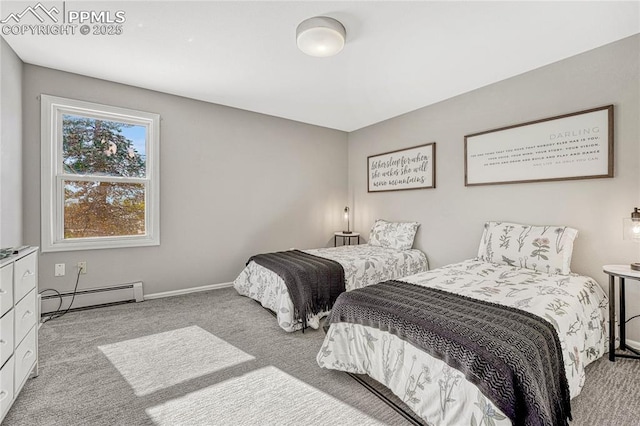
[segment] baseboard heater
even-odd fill
[[[136,282],[114,286],[85,289],[76,292],[70,311],[89,309],[99,307],[125,303],[141,302],[144,300],[142,282]],[[45,315],[56,311],[60,304],[60,297],[56,294],[52,292],[47,292],[41,295],[41,315]],[[73,292],[61,293],[62,299],[62,304],[61,309],[66,310],[69,306],[73,297]]]

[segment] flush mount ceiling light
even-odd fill
[[[296,31],[297,45],[300,50],[308,55],[316,57],[325,57],[332,56],[338,53],[343,49],[346,38],[346,31],[343,25],[338,21],[332,18],[320,16],[322,17],[315,17],[305,20],[299,24]]]

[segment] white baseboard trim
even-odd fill
[[[633,340],[625,339],[625,345],[631,347],[636,350],[640,350],[640,342],[635,341]]]
[[[144,300],[149,300],[162,298],[175,296],[199,292],[231,287],[233,284],[233,282],[228,282],[224,283],[221,283],[183,289],[163,292],[147,294],[144,295]]]

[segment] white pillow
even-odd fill
[[[478,252],[478,258],[483,261],[521,267],[539,271],[554,275],[566,275],[571,272],[570,267],[573,248],[573,242],[579,232],[575,229],[564,226],[539,226],[525,225],[503,222],[487,222],[481,240]]]
[[[369,238],[369,244],[373,246],[378,246],[403,250],[407,250],[412,248],[416,232],[419,226],[418,222],[389,222],[378,218],[375,222],[371,230]]]

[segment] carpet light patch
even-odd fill
[[[157,406],[145,410],[157,426],[172,426],[178,424],[188,424],[192,426],[216,424],[225,425],[251,424],[270,425],[347,425],[383,425],[384,423],[298,379],[273,366],[268,366],[229,380],[224,381]]]
[[[188,327],[98,347],[131,386],[137,396],[144,396],[159,390],[251,360],[255,358],[221,339],[197,326]]]

